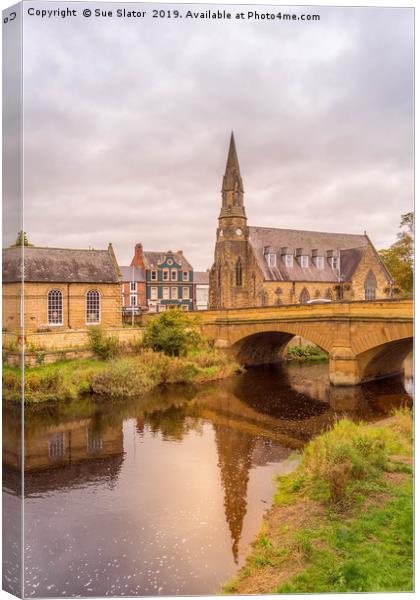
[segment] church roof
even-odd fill
[[[24,247],[24,282],[69,283],[119,283],[118,267],[110,251],[104,250],[68,249],[43,247]],[[3,250],[3,283],[18,282],[22,280],[22,247],[12,247]]]
[[[332,268],[327,258],[327,251],[335,251],[340,254],[340,266],[341,280],[348,280],[354,272],[369,242],[366,235],[335,233],[295,230],[259,227],[249,227],[249,239],[265,279],[275,281],[300,281],[339,282],[339,270]],[[282,258],[282,248],[287,248],[287,253],[293,254],[293,267],[286,267]],[[309,256],[309,264],[308,268],[302,268],[296,257],[296,251]],[[324,269],[318,269],[312,258],[314,251],[324,257]],[[268,266],[265,256],[268,252],[276,255],[276,266]]]
[[[146,268],[151,269],[155,269],[167,259],[171,255],[176,263],[181,265],[182,268],[188,270],[192,270],[192,266],[187,260],[182,252],[172,252],[168,251],[166,252],[144,252],[144,257]]]

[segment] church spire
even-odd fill
[[[232,130],[230,141],[225,173],[223,180],[222,192],[233,191],[239,191],[243,193],[243,185],[241,176],[234,135]]]

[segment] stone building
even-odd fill
[[[146,274],[146,299],[148,308],[152,312],[162,312],[170,308],[178,308],[185,311],[193,311],[193,268],[184,255],[182,250],[177,251],[157,252],[144,251],[142,244],[138,243],[135,247],[134,256],[130,265],[144,270]]]
[[[392,277],[383,264],[376,250],[366,234],[352,234],[320,232],[248,226],[244,203],[244,190],[234,138],[232,133],[222,188],[222,203],[217,231],[214,262],[210,274],[209,308],[231,308],[303,303],[320,298],[331,300],[369,300],[387,298],[392,294]]]
[[[111,243],[107,250],[84,250],[38,247],[24,247],[24,260],[21,247],[11,247],[3,250],[3,327],[6,331],[19,333],[23,323],[25,332],[49,330],[84,329],[90,325],[101,325],[105,327],[121,326],[122,322],[121,313],[121,292],[120,273]],[[24,270],[24,281],[23,318],[21,321],[21,304],[22,274]]]

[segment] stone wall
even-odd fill
[[[69,330],[37,332],[25,332],[23,340],[26,352],[32,353],[45,352],[59,352],[65,350],[89,350],[89,338],[87,329],[80,329],[78,330]],[[116,337],[121,344],[137,343],[143,339],[144,329],[137,327],[106,328],[105,333]],[[16,333],[7,332],[3,332],[3,349],[9,353],[18,353],[22,345],[22,336]]]

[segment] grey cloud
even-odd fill
[[[408,9],[319,8],[321,23],[181,22],[66,21],[54,22],[26,21],[25,68],[25,227],[34,243],[44,245],[101,247],[112,241],[121,264],[130,261],[134,243],[140,241],[150,250],[182,248],[197,270],[211,266],[229,132],[234,128],[246,193],[246,206],[250,224],[359,233],[365,229],[379,247],[393,243],[401,214],[412,208],[413,51],[412,11]]]

